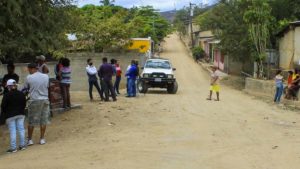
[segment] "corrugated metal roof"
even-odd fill
[[[288,25],[284,28],[278,33],[277,34],[276,36],[280,37],[284,36],[284,34],[290,30],[296,28],[294,27],[299,27],[300,25],[300,21],[293,21],[295,22],[290,22],[289,25]]]

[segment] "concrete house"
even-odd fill
[[[220,69],[220,70],[225,71],[225,61],[226,63],[225,57],[221,52],[221,51],[217,46],[220,42],[220,40],[216,39],[211,31],[200,31],[198,34],[196,42],[197,45],[199,46],[205,51],[206,55],[210,60],[212,64]]]
[[[284,29],[278,34],[279,40],[279,56],[280,54],[279,63],[279,67],[283,69],[292,69],[298,67],[299,69],[300,65],[300,21],[296,21],[291,23]]]

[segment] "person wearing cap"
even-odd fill
[[[2,85],[4,89],[3,95],[4,94],[8,93],[8,88],[6,88],[6,84],[9,79],[13,79],[14,80],[18,83],[19,81],[19,77],[15,72],[15,65],[13,63],[9,63],[7,66],[7,74],[5,74],[2,80]]]
[[[7,82],[6,86],[9,91],[4,96],[2,100],[1,109],[1,121],[5,121],[8,127],[10,135],[10,147],[7,151],[7,153],[12,153],[17,152],[17,143],[16,138],[18,132],[19,138],[19,150],[26,150],[25,133],[24,122],[25,118],[25,114],[26,100],[25,96],[22,92],[17,90],[17,84],[15,80],[10,78]]]
[[[212,96],[213,92],[215,92],[217,96],[217,100],[216,98],[215,101],[220,101],[219,96],[220,89],[219,82],[219,76],[217,72],[217,70],[218,68],[214,66],[212,66],[211,69],[212,69],[211,78],[210,88],[209,97],[208,96],[207,100],[212,100]]]
[[[40,144],[42,145],[46,143],[45,138],[46,126],[51,123],[50,122],[50,109],[49,105],[50,105],[48,97],[49,79],[48,75],[42,73],[38,71],[37,64],[35,63],[32,63],[28,64],[28,70],[30,74],[30,75],[27,76],[24,86],[25,89],[29,90],[29,94],[30,98],[28,102],[28,141],[27,145],[29,146],[34,144],[32,138],[33,133],[35,125],[36,126],[40,126]]]
[[[49,73],[49,71],[48,67],[46,63],[46,57],[43,55],[39,55],[41,56],[37,56],[36,58],[38,66],[38,71],[42,73],[47,74]]]

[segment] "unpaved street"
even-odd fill
[[[183,45],[176,35],[171,35],[166,41],[162,56],[171,59],[173,66],[177,68],[176,75],[179,85],[179,92],[175,95],[169,95],[164,92],[155,90],[146,95],[142,95],[137,98],[131,99],[120,96],[118,102],[114,103],[89,102],[87,92],[78,92],[72,93],[73,101],[83,105],[83,109],[73,110],[63,114],[56,115],[48,129],[47,138],[48,143],[43,146],[35,145],[24,151],[8,155],[4,153],[8,145],[8,134],[4,127],[0,128],[1,133],[0,148],[0,168],[7,169],[300,169],[300,127],[299,114],[278,108],[246,95],[239,91],[222,86],[221,97],[221,102],[206,101],[209,85],[209,75],[189,57]],[[35,131],[37,143],[39,130]]]

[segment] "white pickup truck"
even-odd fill
[[[176,69],[171,67],[172,66],[169,60],[160,58],[158,59],[151,59],[147,60],[145,64],[142,68],[143,70],[140,78],[138,84],[138,89],[140,93],[147,93],[149,87],[150,88],[166,88],[168,93],[172,94],[176,94],[176,93],[178,89],[178,85],[174,76],[174,72]]]

